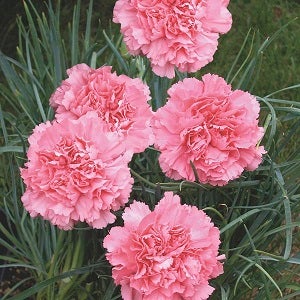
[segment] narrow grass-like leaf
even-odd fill
[[[265,100],[267,98],[267,101],[270,103],[276,103],[280,104],[289,105],[292,107],[294,106],[296,107],[300,107],[300,102],[298,101],[293,101],[282,99],[271,98],[264,97]]]
[[[281,297],[283,296],[282,292],[280,288],[276,282],[268,272],[260,265],[256,263],[254,266],[256,266],[259,270],[263,272],[263,273],[270,281],[275,287],[278,291]]]
[[[5,58],[5,57],[0,51],[0,66],[9,85],[11,90],[14,92],[15,97],[19,97],[21,95],[24,100],[23,102],[19,102],[19,103],[23,110],[35,126],[36,123],[34,119],[34,118],[30,112],[32,106],[34,108],[34,104],[32,100],[32,96],[30,94],[26,85],[21,80],[16,72],[11,66]]]
[[[30,255],[31,260],[34,265],[39,266],[42,268],[43,272],[46,272],[45,264],[43,260],[42,255],[40,251],[37,246],[36,242],[31,242],[34,241],[35,241],[34,236],[30,231],[29,231],[27,226],[25,227],[24,223],[21,223],[21,225],[22,239],[25,241],[28,248],[28,250],[27,250]]]
[[[288,259],[290,256],[292,249],[292,228],[287,227],[289,228],[286,229],[286,242],[284,254],[284,259]],[[287,226],[289,226],[292,224],[292,216],[290,202],[288,196],[286,195],[283,200],[285,211],[285,221]]]
[[[230,299],[228,297],[230,292],[229,288],[228,290],[225,290],[223,286],[220,287],[221,291],[221,300],[226,300]]]
[[[107,287],[107,288],[103,297],[103,300],[111,300],[113,295],[116,288],[116,286],[113,281],[114,280],[111,280],[108,286]]]
[[[237,293],[237,289],[239,285],[241,280],[247,271],[251,268],[252,268],[255,263],[256,262],[252,262],[250,263],[244,268],[243,269],[240,273],[235,283],[235,285],[233,291],[233,295],[236,295]]]
[[[129,70],[127,63],[125,61],[115,46],[107,35],[105,31],[103,29],[103,35],[107,43],[113,52],[118,61],[122,67],[125,74],[128,74]]]
[[[33,81],[32,83],[33,90],[35,97],[35,99],[41,115],[43,122],[46,122],[46,117],[41,100],[38,92],[37,87]],[[29,52],[29,41],[27,36],[26,41],[26,45],[25,43],[26,49],[27,65],[30,73],[33,77],[32,65],[31,64],[31,60]]]
[[[4,240],[5,239],[0,238],[0,245],[1,245],[6,249],[13,255],[19,259],[27,257],[26,256],[26,252],[25,254],[24,249],[20,248],[16,248],[15,245],[12,245]]]
[[[199,179],[198,173],[197,170],[192,161],[190,161],[190,165],[193,171],[193,173],[195,177],[195,180],[198,184],[200,182]]]
[[[42,86],[40,81],[33,75],[32,71],[30,72],[28,68],[29,67],[22,64],[18,61],[12,58],[5,55],[2,56],[7,60],[7,61],[11,63],[19,69],[26,73],[29,77],[39,89],[40,90],[44,93],[42,94],[45,95],[45,92]]]
[[[8,292],[0,299],[3,300],[7,299],[7,297],[14,293],[14,291],[18,289],[21,286],[28,281],[32,280],[34,278],[30,277],[26,277],[28,278],[25,278],[21,280],[8,290]],[[11,299],[10,297],[9,299]]]
[[[10,300],[21,300],[26,299],[31,296],[39,292],[39,291],[44,289],[54,283],[65,278],[71,277],[75,275],[78,275],[92,272],[102,266],[103,266],[103,262],[98,262],[100,263],[91,264],[88,266],[83,267],[72,270],[58,275],[43,281],[24,291],[15,296],[11,297]]]
[[[93,9],[93,0],[91,0],[89,3],[88,12],[87,10],[86,24],[84,40],[84,46],[86,53],[90,47],[91,29],[91,24]]]
[[[233,80],[234,79],[230,80],[230,78],[232,73],[240,58],[243,51],[244,51],[247,41],[248,41],[251,30],[252,29],[249,29],[245,37],[237,55],[236,54],[234,62],[231,65],[230,69],[226,77],[226,82],[232,82]]]
[[[283,225],[271,230],[266,233],[267,236],[272,235],[279,232],[292,228],[295,228],[300,226],[300,221],[298,222],[293,222],[287,225]]]
[[[43,56],[40,43],[39,40],[38,34],[36,29],[36,25],[33,20],[32,15],[30,11],[26,2],[25,0],[23,3],[28,23],[30,29],[30,33],[32,36],[33,46],[35,50],[35,56],[39,62],[42,62],[43,60]],[[39,15],[31,1],[28,1],[30,5],[30,7],[33,11],[35,15],[35,16],[39,16]]]
[[[284,91],[293,90],[291,89],[296,89],[300,88],[300,84],[298,84],[284,88],[280,89],[269,94],[264,97],[267,98],[268,98],[275,95],[276,94],[280,93]]]
[[[260,98],[258,96],[258,99],[266,104],[268,109],[269,109],[270,113],[272,117],[271,121],[270,122],[271,127],[270,132],[268,137],[267,142],[265,145],[265,147],[267,150],[272,146],[270,145],[274,142],[273,139],[275,136],[277,128],[277,118],[276,113],[272,105],[265,100],[266,99]]]
[[[225,232],[235,225],[239,223],[243,223],[244,220],[254,214],[256,214],[260,212],[260,210],[258,209],[253,209],[249,211],[248,212],[243,214],[229,223],[227,225],[220,229],[220,232],[221,234]]]
[[[294,300],[298,299],[297,297],[299,296],[300,298],[300,291],[296,291],[296,292],[290,294],[282,297],[280,298],[275,299],[277,300]]]
[[[77,0],[77,4],[74,6],[73,15],[72,25],[71,34],[71,64],[72,66],[78,63],[78,57],[79,51],[78,53],[79,45],[78,40],[79,32],[80,12],[80,0]]]
[[[0,265],[0,268],[24,268],[37,270],[39,269],[31,265],[27,264],[13,263],[9,263],[11,264],[4,264]]]
[[[287,263],[300,265],[300,259],[292,257],[288,259],[284,259],[283,257],[277,256],[274,255],[269,253],[264,253],[266,252],[255,250],[259,253],[268,254],[266,255],[260,256],[258,257],[262,260],[266,260],[280,262],[287,262]]]
[[[19,153],[24,153],[24,150],[22,146],[4,146],[0,147],[0,154],[3,153],[12,153],[10,152]]]
[[[51,54],[53,55],[54,71],[54,85],[57,86],[62,80],[62,70],[65,70],[65,63],[63,59],[61,43],[62,39],[59,32],[60,21],[59,20],[59,13],[60,1],[58,1],[57,6],[57,13],[55,13],[52,7],[51,2],[49,2],[48,10],[49,14],[49,25],[50,23],[49,32],[49,41]]]
[[[292,107],[276,107],[276,110],[284,112],[286,112],[294,114],[298,116],[300,116],[300,108]]]
[[[239,255],[239,257],[249,262],[249,263],[253,263],[253,267],[254,266],[260,270],[270,281],[275,287],[278,291],[281,297],[283,296],[281,289],[279,287],[276,282],[268,272],[260,265],[256,263],[250,259],[241,255]]]
[[[251,45],[247,55],[240,67],[237,71],[233,77],[229,82],[231,84],[237,77],[242,70],[246,65],[246,64],[250,58],[252,53],[253,49],[255,34],[253,34],[252,37]],[[244,44],[245,44],[248,38],[248,34],[250,33],[250,30],[246,37],[242,46],[242,49],[240,49],[241,53],[243,50]],[[226,76],[229,78],[229,75]],[[239,52],[238,57],[240,54]]]
[[[10,241],[11,245],[17,247],[19,249],[23,248],[22,247],[22,245],[14,234],[10,232],[5,228],[3,224],[0,223],[0,232],[3,234],[1,235],[7,239],[7,241]],[[5,241],[1,239],[0,244],[2,240],[3,241]]]

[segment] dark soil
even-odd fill
[[[10,292],[10,296],[16,295],[22,291],[27,289],[33,286],[35,283],[33,279],[31,279],[31,275],[28,269],[24,268],[6,268],[2,274],[3,278],[0,282],[0,298],[2,297],[9,292]],[[16,284],[20,284],[17,288],[16,289],[12,291],[13,288]],[[22,284],[21,284],[20,283],[25,280],[26,278],[26,281]]]

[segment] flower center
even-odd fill
[[[172,268],[177,259],[184,251],[188,247],[189,243],[189,235],[183,227],[179,226],[174,226],[172,229],[165,225],[156,226],[156,227],[153,226],[146,231],[148,232],[140,237],[138,242],[140,251],[139,260],[148,267],[151,271],[158,272]]]
[[[197,154],[201,154],[204,153],[211,140],[211,136],[209,130],[206,125],[206,123],[204,123],[204,124],[185,129],[181,132],[181,139],[186,143],[187,147],[191,153],[196,152]]]
[[[193,31],[197,31],[201,24],[200,20],[202,16],[200,12],[201,1],[197,0],[196,1],[188,0],[190,1],[170,0],[166,0],[162,1],[152,1],[150,6],[149,1],[140,1],[137,7],[139,11],[140,16],[142,16],[146,19],[148,24],[154,28],[150,34],[156,36],[165,31],[167,37],[171,34],[170,38],[174,38],[174,35],[186,34],[190,35]]]
[[[79,188],[89,186],[90,179],[94,177],[96,173],[99,173],[102,169],[99,161],[96,162],[93,153],[93,147],[89,145],[89,143],[79,138],[74,138],[74,139],[63,137],[52,151],[41,151],[39,156],[42,164],[48,168],[49,184],[54,188],[65,186],[71,181],[73,185]],[[69,174],[68,179],[65,175],[62,178],[62,174]]]
[[[126,130],[130,127],[133,122],[132,117],[133,119],[135,109],[131,106],[126,97],[125,84],[120,84],[116,83],[113,87],[108,81],[107,85],[111,88],[103,88],[104,82],[101,86],[101,89],[97,90],[91,90],[89,94],[89,105],[92,109],[98,113],[98,116],[108,124],[111,131],[114,131],[119,129]]]

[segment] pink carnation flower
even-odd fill
[[[103,133],[103,129],[95,113],[90,113],[76,120],[64,120],[60,123],[54,121],[51,125],[49,121],[36,127],[33,133],[29,138],[28,161],[25,168],[21,169],[21,175],[26,185],[26,190],[21,200],[32,217],[39,215],[53,224],[64,230],[71,229],[74,224],[79,221],[84,221],[94,228],[102,228],[115,221],[115,217],[110,210],[117,210],[127,202],[130,194],[133,181],[127,164],[130,160],[116,133]]]
[[[230,85],[226,83],[224,79],[216,75],[207,74],[203,76],[202,81],[192,78],[188,78],[174,85],[168,90],[169,98],[167,104],[156,112],[153,122],[153,129],[155,136],[155,145],[161,152],[159,160],[162,169],[170,178],[179,179],[196,180],[190,162],[193,163],[198,174],[200,182],[215,185],[226,185],[228,181],[239,177],[244,169],[252,171],[261,163],[263,153],[265,153],[263,146],[256,146],[263,135],[263,128],[258,126],[258,119],[260,107],[255,97],[246,92],[239,90],[232,91]]]
[[[195,72],[207,64],[212,61],[214,53],[217,49],[219,35],[227,32],[231,29],[232,19],[231,15],[227,8],[230,0],[207,0],[203,1],[199,0],[118,0],[115,5],[113,21],[121,24],[121,31],[124,36],[124,40],[130,53],[135,55],[140,54],[147,56],[151,63],[153,70],[157,75],[171,78],[175,76],[174,67],[176,67],[183,72]]]
[[[152,112],[147,102],[150,98],[150,92],[148,86],[139,79],[132,79],[124,75],[117,76],[116,73],[111,73],[111,67],[107,66],[96,69],[91,68],[85,64],[78,64],[67,70],[68,78],[62,82],[61,86],[53,93],[50,99],[50,104],[56,111],[56,117],[58,121],[66,118],[71,119],[76,119],[90,111],[96,111],[98,115],[107,125],[107,131],[116,131],[123,140],[126,145],[127,150],[131,150],[135,153],[144,151],[144,149],[153,143],[153,135],[150,125],[150,121],[152,117]]]
[[[113,267],[112,274],[116,284],[120,284],[123,300],[179,300],[183,299],[192,300],[198,300],[207,299],[214,289],[207,281],[223,273],[223,268],[219,260],[224,259],[224,255],[218,256],[219,239],[220,233],[205,213],[195,207],[180,204],[180,197],[170,192],[166,192],[164,197],[152,212],[145,203],[134,201],[123,213],[124,227],[113,227],[104,240],[104,247],[108,249],[107,258]]]

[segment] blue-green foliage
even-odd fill
[[[189,75],[178,73],[174,81],[153,75],[148,61],[142,57],[132,57],[127,54],[117,27],[113,25],[103,30],[93,16],[93,0],[82,13],[80,0],[75,5],[67,27],[61,26],[60,3],[53,7],[50,0],[47,12],[40,14],[28,0],[24,5],[26,20],[18,19],[19,41],[16,60],[0,53],[0,66],[6,82],[0,83],[1,106],[0,111],[1,134],[0,161],[1,175],[0,179],[1,197],[0,208],[7,219],[0,224],[0,244],[5,250],[0,256],[1,268],[27,268],[28,276],[5,295],[2,299],[96,299],[120,299],[119,288],[115,287],[110,276],[111,271],[101,242],[109,229],[92,230],[82,223],[72,231],[61,231],[39,218],[32,219],[23,208],[20,199],[24,189],[18,169],[26,162],[27,139],[35,125],[53,118],[53,112],[49,105],[49,96],[66,76],[66,69],[79,62],[84,62],[94,67],[105,64],[113,66],[117,73],[142,78],[150,87],[152,95],[152,106],[155,110],[166,102],[166,91],[175,80],[179,80]],[[150,147],[143,153],[135,155],[130,165],[135,182],[131,199],[142,199],[152,208],[159,200],[163,192],[169,190],[179,193],[185,203],[204,209],[220,229],[222,243],[220,252],[226,255],[224,274],[211,282],[217,290],[210,299],[296,299],[300,294],[300,284],[295,280],[299,271],[299,235],[295,229],[300,223],[299,187],[300,157],[299,150],[300,104],[299,99],[283,99],[286,91],[299,91],[300,83],[288,87],[276,82],[277,90],[256,95],[261,105],[261,125],[265,127],[265,135],[261,143],[268,151],[261,166],[255,172],[245,172],[242,177],[223,187],[215,188],[194,182],[176,182],[164,177],[157,162],[158,151]],[[229,63],[218,67],[235,88],[248,89],[257,92],[256,84],[262,80],[259,70],[263,66],[262,55],[275,39],[280,40],[294,23],[284,25],[270,37],[264,38],[256,31],[250,30]],[[32,288],[19,291],[26,281],[32,282]],[[217,56],[212,67],[216,71],[219,60]],[[121,217],[121,210],[116,216]],[[118,217],[117,224],[122,221]]]

